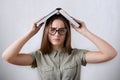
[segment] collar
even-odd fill
[[[55,58],[57,54],[64,54],[65,52],[65,48],[62,48],[62,49],[58,51],[54,50],[52,50],[51,55],[54,59]]]

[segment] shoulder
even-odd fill
[[[72,54],[77,58],[81,58],[86,55],[86,53],[90,50],[82,49],[75,48],[73,49],[72,50]]]
[[[30,53],[31,57],[32,55],[33,61],[31,67],[33,68],[37,67],[38,63],[37,65],[38,60],[39,62],[41,58],[40,58],[42,54],[43,53],[39,50],[37,50]]]
[[[41,54],[43,53],[39,50],[34,50],[36,51],[32,51],[31,54]]]
[[[90,50],[83,49],[73,48],[72,51],[72,53],[76,54],[80,54],[88,52]]]
[[[30,53],[34,58],[39,57],[43,54],[42,53],[40,50],[38,50],[34,51],[30,52]]]
[[[75,56],[75,60],[76,58],[77,62],[84,66],[87,64],[86,61],[86,53],[89,51],[85,49],[78,49],[76,48],[72,50],[72,51]]]

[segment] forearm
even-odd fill
[[[4,52],[2,56],[7,59],[9,59],[15,56],[17,56],[20,51],[24,45],[33,35],[29,32],[27,32],[27,33],[19,38],[7,48]]]
[[[87,31],[83,33],[83,37],[84,36],[94,43],[99,50],[99,52],[100,50],[102,54],[103,53],[105,55],[109,55],[116,54],[116,51],[112,46],[102,39],[89,31]]]
[[[87,52],[86,57],[86,61],[91,63],[95,63],[107,61],[115,57],[117,54],[116,50],[109,44],[105,41],[99,37],[89,31],[86,27],[85,23],[82,21],[75,19],[74,20],[76,21],[82,26],[79,28],[73,25],[72,26],[73,28],[81,34],[88,39],[94,44],[95,44],[95,45],[98,49],[100,51],[91,51]]]

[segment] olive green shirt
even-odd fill
[[[41,80],[80,80],[80,77],[81,65],[84,65],[85,67],[86,63],[85,58],[85,54],[87,51],[88,50],[80,49],[73,49],[71,54],[66,53],[64,49],[62,49],[62,50],[58,52],[59,51],[53,51],[49,54],[42,54],[42,52],[40,51],[36,51],[31,53],[32,56],[34,60],[32,66],[33,68],[37,67],[38,71],[40,74]]]

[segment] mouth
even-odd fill
[[[60,41],[60,39],[58,38],[54,39],[52,40],[54,41]]]

